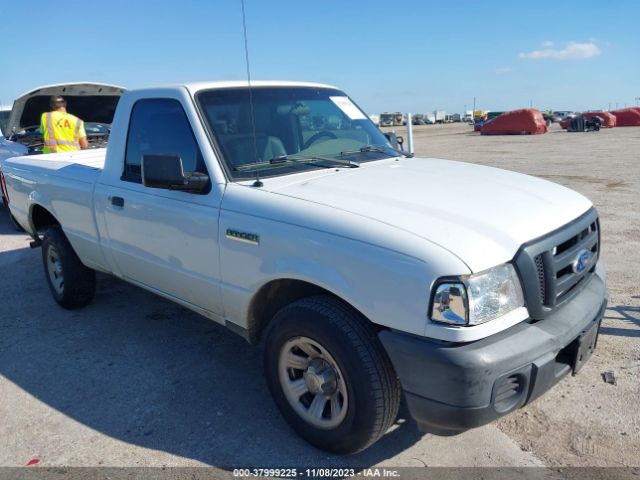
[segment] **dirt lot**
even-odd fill
[[[21,466],[36,458],[40,465],[89,466],[186,466],[209,465],[225,469],[240,466],[428,466],[639,465],[640,421],[640,213],[640,128],[621,128],[586,134],[567,134],[555,129],[543,136],[485,137],[470,133],[468,125],[422,126],[414,131],[417,155],[470,161],[535,175],[569,186],[591,198],[601,213],[603,253],[609,275],[610,299],[597,352],[578,376],[565,379],[542,399],[496,423],[455,437],[423,436],[405,416],[379,443],[361,454],[345,458],[320,453],[297,438],[278,415],[261,376],[259,351],[228,331],[184,309],[113,278],[100,276],[96,299],[88,308],[73,312],[62,311],[51,298],[41,269],[40,250],[28,249],[26,236],[14,232],[0,210],[0,414],[0,466]],[[618,384],[604,383],[601,373],[613,371]]]

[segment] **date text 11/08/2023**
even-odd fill
[[[338,478],[353,477],[376,478],[381,477],[392,478],[401,476],[396,469],[380,468],[367,468],[362,470],[358,470],[351,468],[307,468],[303,469],[293,468],[248,468],[246,469],[233,469],[233,476],[240,478],[265,477],[290,478]]]

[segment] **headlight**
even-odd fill
[[[431,320],[456,325],[477,325],[498,318],[515,309],[524,306],[524,300],[520,282],[514,268],[511,264],[504,264],[486,271],[466,277],[461,277],[460,282],[454,281],[445,281],[438,284],[434,293],[430,316]]]

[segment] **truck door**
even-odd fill
[[[141,165],[143,155],[179,155],[182,160],[185,173],[195,171],[208,174],[205,162],[186,115],[179,101],[172,99],[141,99],[134,104],[131,113],[125,151],[124,165],[120,181],[113,181],[96,189],[96,195],[106,196],[96,201],[103,205],[108,248],[114,272],[127,279],[216,314],[222,314],[220,291],[218,225],[220,194],[211,188],[204,192],[198,193],[147,187],[142,184]]]

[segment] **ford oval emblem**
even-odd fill
[[[574,261],[572,265],[573,271],[578,274],[583,273],[586,269],[588,265],[589,261],[591,257],[591,251],[584,249],[579,252]]]

